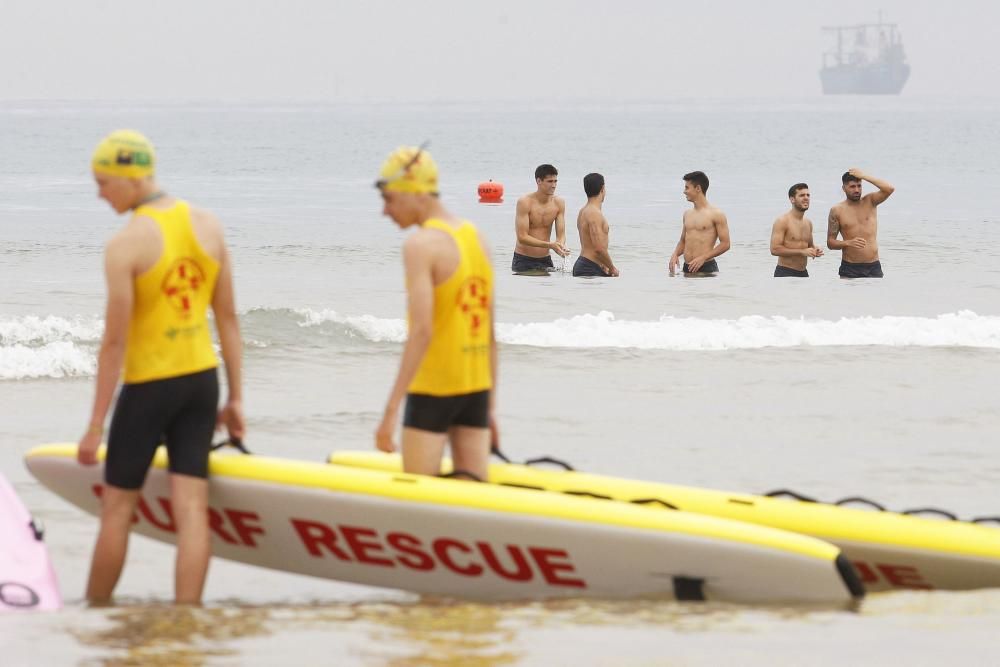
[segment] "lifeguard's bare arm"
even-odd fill
[[[242,341],[238,316],[236,310],[231,261],[228,250],[223,241],[220,253],[220,266],[212,302],[212,306],[222,354],[227,383],[228,397],[219,415],[219,423],[225,425],[232,438],[243,438],[245,433],[245,424],[242,403]]]
[[[431,339],[433,327],[433,304],[432,247],[421,233],[417,232],[404,242],[403,253],[408,299],[408,313],[409,329],[396,378],[387,401],[381,422],[376,431],[376,447],[382,451],[391,452],[396,450],[393,435],[398,418],[400,406],[425,354]]]
[[[134,302],[132,260],[129,250],[130,240],[119,235],[109,241],[105,254],[105,275],[107,291],[107,301],[105,315],[105,326],[98,357],[94,399],[88,427],[79,444],[78,459],[82,464],[96,464],[96,451],[103,435],[104,423],[120,378],[125,355],[129,324]]]
[[[391,393],[389,403],[397,407],[405,396],[407,388],[415,375],[430,343],[433,327],[433,284],[431,255],[429,245],[424,240],[413,237],[404,246],[404,258],[408,297],[408,313],[409,329],[400,364],[399,372]]]

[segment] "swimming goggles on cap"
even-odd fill
[[[416,152],[408,162],[396,171],[393,175],[376,180],[375,185],[376,189],[383,189],[388,185],[404,177],[408,171],[419,159],[421,155],[431,143],[429,139],[420,144]]]

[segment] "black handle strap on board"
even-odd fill
[[[575,468],[563,460],[548,456],[543,456],[525,460],[521,465],[530,466],[545,464],[557,466],[568,472],[575,472]],[[617,500],[643,506],[652,506],[657,505],[665,509],[678,510],[679,507],[665,500],[653,497],[645,498],[630,499],[622,498]],[[564,489],[560,492],[568,495],[606,500],[615,500],[614,497],[585,490]],[[516,464],[500,450],[498,444],[494,443],[491,446],[491,453],[499,458],[504,462],[510,464]],[[546,490],[541,486],[527,485],[509,482],[505,482],[501,485],[536,490]]]
[[[544,464],[551,464],[562,468],[567,471],[573,471],[575,470],[568,462],[548,456],[543,456],[525,460],[519,464],[529,466]],[[498,444],[494,443],[491,446],[491,453],[505,463],[510,464],[518,464],[512,460],[501,451]]]
[[[477,475],[469,471],[458,469],[451,471],[453,472],[439,474],[438,477],[448,479],[466,479],[477,482],[483,482],[483,480]]]
[[[983,516],[965,520],[960,519],[955,513],[940,508],[926,507],[898,511],[897,513],[908,516],[933,515],[947,520],[972,523],[976,524],[995,523],[1000,524],[1000,516]],[[866,505],[879,512],[892,512],[892,510],[873,500],[859,496],[850,496],[836,501],[830,504],[841,507],[857,504]],[[789,497],[804,502],[814,503],[821,502],[815,499],[787,489],[782,489],[765,493],[765,497]]]
[[[240,438],[231,437],[223,441],[216,443],[211,446],[211,451],[214,452],[228,446],[235,448],[243,454],[250,455],[251,453],[245,446]]]

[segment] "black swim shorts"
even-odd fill
[[[776,277],[809,277],[808,270],[797,270],[777,264],[773,276]]]
[[[465,426],[479,428],[489,428],[489,390],[452,396],[437,396],[408,393],[404,414],[403,426],[438,433],[446,433],[450,426]]]
[[[573,267],[572,274],[575,277],[606,277],[609,275],[602,269],[600,265],[585,257],[579,256]]]
[[[715,259],[713,258],[704,263],[701,267],[698,272],[695,273],[691,272],[688,263],[683,263],[683,273],[689,275],[700,275],[705,274],[718,273],[719,269],[718,265]]]
[[[219,387],[216,369],[162,380],[124,385],[120,391],[110,426],[104,481],[109,485],[133,491],[141,488],[158,445],[165,441],[168,452],[170,472],[203,478],[208,477],[208,459],[217,418]]]
[[[880,261],[868,263],[855,263],[842,261],[839,270],[840,277],[847,278],[882,278],[884,277]]]
[[[550,254],[543,257],[531,257],[514,252],[512,262],[512,270],[514,273],[547,271],[555,269]]]

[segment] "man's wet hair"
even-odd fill
[[[683,180],[694,184],[700,186],[703,193],[707,193],[709,186],[709,180],[706,174],[701,171],[694,171],[684,175]]]
[[[798,183],[790,187],[788,194],[789,198],[793,198],[799,190],[805,189],[809,189],[809,186],[805,183]]]
[[[542,164],[535,169],[535,176],[536,180],[543,180],[550,176],[558,176],[558,171],[552,164]]]
[[[588,198],[595,197],[599,195],[605,184],[605,180],[602,174],[596,173],[590,173],[584,177],[583,182],[584,190]]]
[[[842,184],[846,184],[850,182],[860,182],[861,179],[853,175],[849,172],[845,172],[842,176]]]

